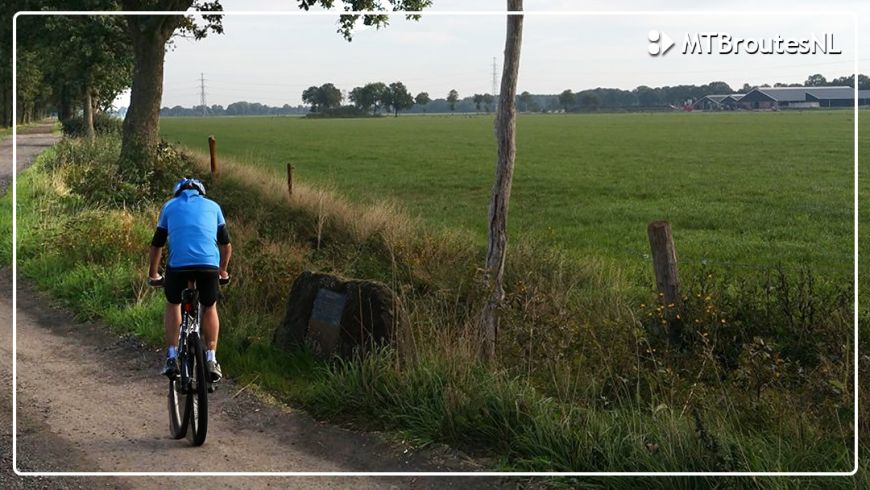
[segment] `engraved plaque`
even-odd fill
[[[311,315],[309,321],[309,336],[319,346],[321,354],[328,355],[336,351],[340,338],[340,324],[347,298],[344,294],[321,288],[318,292],[314,301]]]

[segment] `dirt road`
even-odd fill
[[[19,279],[17,319],[17,462],[20,471],[477,471],[485,468],[447,447],[419,450],[389,442],[378,434],[360,433],[321,423],[302,412],[264,401],[251,394],[228,382],[210,398],[209,438],[203,448],[191,448],[185,440],[178,441],[168,438],[165,379],[157,375],[163,354],[130,338],[116,337],[98,322],[78,323],[69,312]],[[12,328],[11,273],[8,268],[0,270],[0,352],[5,360],[0,367],[0,421],[5,429],[0,438],[0,488],[163,488],[167,487],[254,488],[300,486],[311,488],[492,488],[504,486],[505,480],[492,478],[306,477],[252,477],[127,477],[49,478],[19,477],[11,472],[11,408]],[[19,141],[19,151],[31,158],[51,140],[43,133],[35,133],[32,140]],[[0,166],[12,166],[7,159]]]
[[[50,133],[54,127],[54,123],[46,123],[33,126],[20,130],[18,137],[16,168],[18,172],[29,165],[38,154],[58,141],[59,136]],[[0,194],[4,193],[12,178],[12,156],[13,138],[10,136],[0,141]]]

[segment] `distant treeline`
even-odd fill
[[[161,117],[170,116],[199,116],[203,115],[214,116],[236,116],[259,115],[279,115],[302,114],[308,112],[308,108],[302,105],[292,106],[285,104],[279,107],[275,106],[270,106],[254,102],[240,101],[229,104],[225,109],[222,105],[212,105],[204,108],[201,105],[188,108],[177,105],[173,107],[162,107],[160,113]]]
[[[302,95],[307,105],[273,107],[258,103],[236,102],[226,107],[214,105],[203,110],[202,106],[187,108],[179,106],[161,109],[161,116],[194,116],[206,114],[210,116],[283,115],[314,113],[335,113],[337,117],[352,116],[354,107],[361,114],[367,113],[376,115],[382,111],[416,113],[488,113],[494,111],[497,99],[491,94],[478,94],[462,97],[453,89],[442,98],[431,99],[425,91],[413,98],[401,82],[387,84],[376,82],[352,89],[347,96],[332,84],[328,83],[307,89]],[[517,108],[523,112],[589,112],[601,110],[654,110],[682,104],[713,94],[745,93],[760,86],[745,84],[737,90],[724,82],[718,81],[702,85],[683,85],[658,87],[640,86],[631,90],[612,88],[597,88],[578,91],[567,89],[558,94],[531,94],[527,90],[517,95]],[[854,74],[827,80],[822,74],[813,74],[802,83],[774,83],[773,87],[792,86],[854,86]],[[858,78],[858,89],[870,89],[870,77],[860,74]],[[342,105],[346,98],[350,104]],[[771,87],[766,83],[759,87]]]

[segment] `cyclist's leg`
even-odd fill
[[[201,326],[206,344],[206,350],[216,351],[217,342],[219,334],[219,325],[220,327],[219,316],[217,310],[217,304],[215,303],[210,306],[203,305]]]
[[[180,304],[174,304],[167,301],[164,313],[165,341],[167,347],[177,347],[181,320],[181,313]]]
[[[175,361],[181,320],[181,311],[180,307],[181,299],[181,291],[184,283],[178,272],[167,271],[165,275],[164,284],[164,292],[166,299],[164,314],[164,319],[165,341],[167,348],[167,360],[163,370],[163,374],[171,378],[177,375],[178,368]]]
[[[177,347],[181,317],[181,312],[180,305],[182,292],[186,284],[186,279],[181,271],[167,270],[165,274],[164,283],[164,293],[167,301],[164,314],[165,340],[167,347]]]
[[[214,382],[222,377],[219,364],[217,362],[215,355],[219,332],[219,318],[217,308],[218,289],[219,285],[218,270],[200,272],[197,277],[197,288],[199,292],[199,300],[202,307],[201,314],[201,328],[206,347],[207,367],[212,376]]]
[[[199,301],[202,306],[202,310],[201,327],[207,350],[216,350],[217,341],[219,332],[219,321],[216,304],[219,292],[218,270],[204,270],[197,272],[196,277],[197,288],[199,293]]]

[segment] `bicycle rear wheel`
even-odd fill
[[[181,439],[188,433],[188,427],[189,413],[191,409],[190,396],[186,395],[181,392],[181,380],[179,376],[175,379],[169,381],[168,403],[170,434],[173,439]]]
[[[189,407],[188,417],[189,425],[187,437],[193,446],[200,446],[205,442],[208,426],[208,407],[207,384],[205,365],[205,354],[198,335],[192,334],[188,339],[189,357],[191,365],[191,391],[187,396]]]

